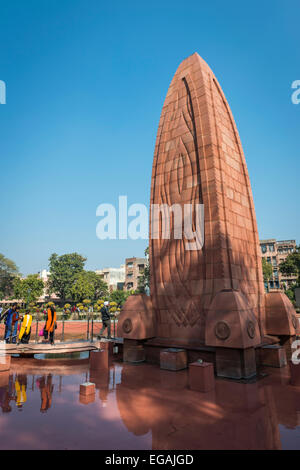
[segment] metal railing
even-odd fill
[[[55,339],[62,342],[83,340],[94,341],[100,334],[102,326],[102,320],[92,315],[87,315],[86,319],[77,320],[69,319],[63,314],[60,319],[57,320],[57,327],[54,334]],[[34,317],[32,322],[31,329],[30,342],[34,342],[36,343],[44,341],[44,338],[42,334],[46,322],[44,317],[40,314]],[[118,322],[116,318],[112,317],[111,322],[111,337],[116,339],[117,324]],[[5,326],[2,322],[0,325],[0,340],[4,340]],[[20,321],[18,327],[17,342],[18,342],[20,326]],[[108,333],[106,328],[103,334],[105,338]]]

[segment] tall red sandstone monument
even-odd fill
[[[162,237],[163,215],[152,215],[150,222],[150,241],[151,299],[140,296],[130,297],[123,308],[117,333],[125,338],[125,349],[132,352],[145,350],[147,359],[158,362],[158,355],[162,348],[179,347],[186,349],[191,359],[207,355],[213,357],[218,375],[233,377],[249,377],[255,374],[256,366],[255,349],[267,343],[277,342],[268,338],[267,334],[280,335],[281,327],[270,329],[281,319],[285,326],[283,335],[294,336],[297,328],[292,306],[285,301],[268,298],[268,322],[266,318],[266,306],[257,226],[252,194],[245,158],[236,126],[229,106],[215,75],[203,59],[196,52],[180,64],[170,85],[161,114],[158,130],[153,163],[150,206],[156,205],[171,207],[175,205],[183,209],[188,203],[194,210],[198,204],[204,204],[204,243],[191,250],[187,248],[190,241],[184,236],[180,239],[174,236],[174,214],[170,219],[170,238]],[[197,228],[193,210],[193,229]],[[278,293],[281,300],[283,294]]]

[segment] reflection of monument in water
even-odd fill
[[[97,371],[90,370],[90,382],[94,383],[95,387],[98,392],[98,397],[103,407],[106,407],[108,398],[109,390],[109,378],[110,370],[109,368],[106,370],[102,370],[101,372]]]
[[[180,347],[186,349],[190,360],[201,356],[215,363],[217,375],[236,378],[253,376],[256,372],[256,358],[255,349],[293,337],[299,328],[293,307],[287,297],[281,292],[265,294],[264,290],[259,242],[254,206],[247,168],[237,129],[227,101],[217,80],[210,68],[198,54],[193,54],[181,63],[170,85],[160,118],[154,156],[151,189],[151,204],[170,207],[176,205],[184,212],[185,205],[189,204],[195,209],[197,204],[204,204],[204,248],[188,249],[189,240],[185,233],[181,239],[174,235],[175,214],[170,219],[162,213],[151,217],[150,232],[150,250],[151,294],[150,298],[131,296],[124,305],[118,326],[118,336],[124,337],[124,349],[127,358],[141,357],[142,348],[149,362],[158,362],[160,350],[167,347]],[[164,223],[170,223],[170,239],[163,239]],[[197,226],[195,210],[192,219],[194,233]]]
[[[128,430],[139,437],[152,432],[152,450],[161,450],[178,449],[182,450],[205,449],[281,449],[277,411],[271,386],[261,387],[257,384],[243,384],[227,381],[217,381],[215,392],[204,394],[192,392],[186,387],[185,381],[187,376],[185,372],[176,373],[161,371],[159,378],[157,368],[139,367],[139,373],[131,366],[124,366],[122,373],[122,382],[116,386],[117,402],[122,419]],[[167,386],[170,376],[173,376],[173,382]]]

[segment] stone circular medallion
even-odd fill
[[[248,336],[252,339],[254,338],[255,334],[255,326],[253,322],[252,321],[248,321],[247,326],[247,330]]]
[[[123,326],[123,331],[127,334],[129,334],[132,330],[133,327],[132,322],[130,318],[128,318],[124,321]]]
[[[294,328],[297,329],[298,323],[298,321],[295,315],[292,315],[292,323]]]
[[[231,333],[230,327],[229,326],[226,322],[222,321],[220,321],[216,324],[215,329],[215,334],[217,338],[221,340],[225,340],[228,339]]]

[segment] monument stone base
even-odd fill
[[[143,341],[136,340],[132,340],[124,339],[123,350],[123,358],[124,362],[135,363],[137,363],[144,362],[146,357],[144,348]]]
[[[215,348],[204,346],[193,347],[189,345],[180,344],[176,344],[171,348],[166,341],[156,339],[143,342],[139,341],[124,339],[124,349],[123,358],[124,362],[138,362],[145,361],[149,363],[161,366],[167,361],[162,362],[161,358],[165,357],[168,348],[176,350],[176,349],[183,350],[186,358],[186,367],[190,364],[200,359],[204,362],[212,364],[216,375],[223,378],[236,379],[250,379],[256,375],[257,363],[259,364],[260,348],[248,348],[244,350],[240,349],[224,348]],[[184,367],[177,368],[176,362],[168,360],[168,367],[161,367],[170,370],[180,370]],[[170,360],[171,353],[167,353]]]
[[[100,350],[98,351],[91,351],[90,354],[90,369],[93,370],[107,370],[109,367],[109,354],[108,350]]]
[[[196,362],[189,364],[189,386],[191,390],[193,390],[205,393],[210,391],[214,389],[215,385],[214,368],[212,363],[209,363],[196,361]]]
[[[187,353],[184,349],[170,348],[165,350],[161,351],[160,356],[160,368],[162,369],[174,371],[182,370],[187,368]]]
[[[239,379],[248,379],[254,377],[256,374],[256,362],[255,349],[253,348],[243,349],[216,348],[216,372],[217,376],[226,378]]]
[[[292,361],[289,361],[289,365],[291,378],[291,385],[296,386],[300,386],[300,364],[293,364]]]
[[[293,349],[293,344],[297,339],[298,338],[294,335],[295,336],[288,336],[280,337],[280,345],[284,348],[286,356],[287,361],[290,361],[293,353],[294,352],[296,348],[294,347]]]
[[[260,361],[263,366],[277,367],[279,368],[284,367],[287,365],[287,361],[285,349],[282,346],[278,345],[267,345],[269,346],[265,346],[260,349]]]

